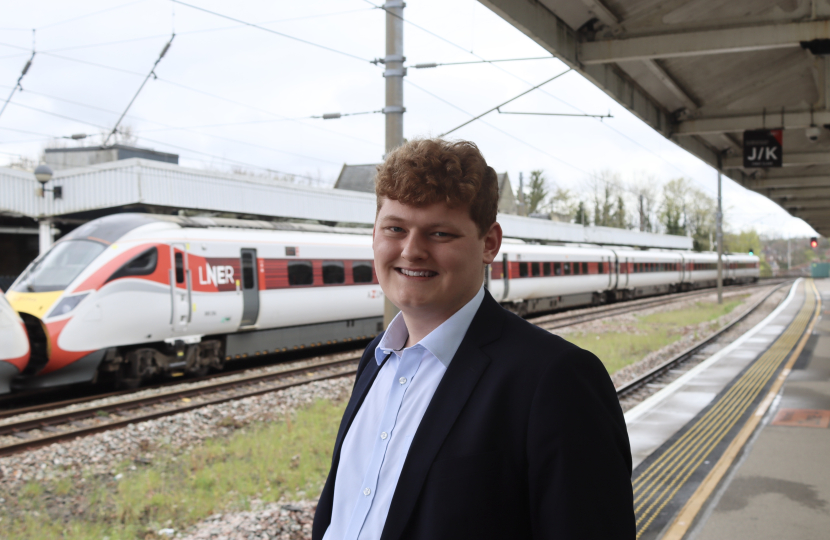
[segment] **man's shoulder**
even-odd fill
[[[504,330],[499,340],[503,344],[523,350],[539,350],[547,353],[570,354],[577,354],[585,351],[567,340],[540,327],[531,323],[506,309]]]
[[[507,309],[502,334],[485,348],[492,361],[498,364],[509,366],[509,369],[538,372],[588,371],[607,378],[607,372],[601,362],[592,352],[585,350],[561,337],[531,323],[509,311]]]

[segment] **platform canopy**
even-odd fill
[[[791,214],[803,219],[822,235],[830,236],[830,41],[830,0],[479,0],[485,5],[580,73],[660,133],[746,187],[771,198]],[[783,129],[783,156],[781,166],[764,168],[744,167],[743,150],[745,130]]]

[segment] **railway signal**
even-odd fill
[[[812,237],[810,241],[810,247],[814,249],[816,249],[818,246],[818,242],[817,237]]]

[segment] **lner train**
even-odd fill
[[[10,380],[21,373],[28,362],[30,354],[28,337],[22,320],[6,300],[4,296],[0,293],[0,393],[8,393],[10,389]]]
[[[239,358],[372,337],[382,330],[383,296],[373,266],[369,230],[214,218],[192,218],[143,214],[118,214],[88,222],[64,237],[22,273],[6,296],[22,317],[31,346],[31,356],[13,385],[21,388],[44,387],[109,378],[129,387],[159,374],[202,373]],[[487,270],[486,285],[497,300],[522,315],[577,305],[586,305],[714,285],[716,278],[716,254],[532,245],[506,241],[497,259]],[[759,272],[757,256],[726,256],[725,282],[756,281]]]

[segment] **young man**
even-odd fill
[[[384,293],[401,311],[386,331],[368,346],[358,367],[357,380],[336,439],[331,470],[318,504],[312,535],[313,540],[622,539],[635,538],[629,442],[623,417],[611,380],[598,358],[504,310],[483,287],[485,267],[497,256],[503,235],[496,219],[498,196],[497,177],[473,143],[418,139],[393,151],[379,169],[376,186],[378,208],[373,236],[376,272]]]

